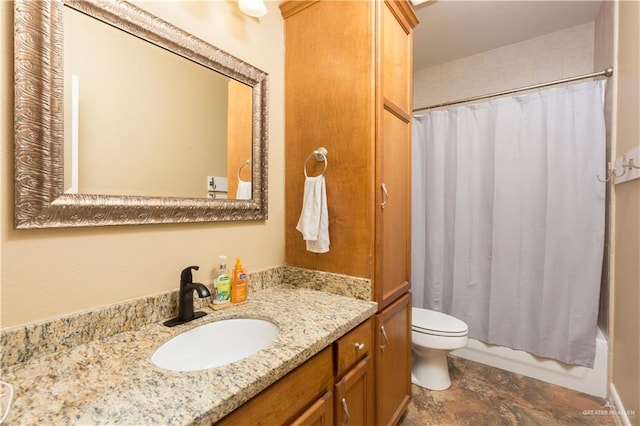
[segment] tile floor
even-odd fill
[[[456,357],[450,355],[449,362],[452,385],[448,390],[439,392],[431,391],[412,385],[412,400],[399,425],[404,426],[431,425],[443,426],[484,425],[539,425],[543,426],[578,425],[616,425],[606,400],[574,391],[520,375]]]

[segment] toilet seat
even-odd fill
[[[444,313],[426,309],[413,307],[412,310],[412,331],[419,333],[447,337],[456,337],[465,336],[469,333],[467,324],[460,320]]]

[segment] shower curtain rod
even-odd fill
[[[511,94],[523,91],[546,87],[549,86],[566,83],[584,79],[603,76],[610,77],[613,75],[613,68],[610,67],[602,71],[563,79],[514,89],[464,99],[455,101],[447,102],[420,108],[413,109],[414,113],[419,111],[464,103],[474,101],[495,97]]]

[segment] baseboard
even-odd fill
[[[616,425],[621,426],[633,426],[629,417],[629,414],[633,416],[637,413],[629,412],[625,409],[621,400],[613,383],[610,383],[610,393],[609,395],[614,407],[610,407],[615,411],[615,414],[613,415]]]

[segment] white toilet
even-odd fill
[[[412,382],[417,385],[432,390],[445,390],[451,386],[447,361],[447,354],[451,351],[466,346],[468,333],[468,325],[462,321],[444,313],[431,310],[412,307],[412,352],[413,356],[412,369]]]

